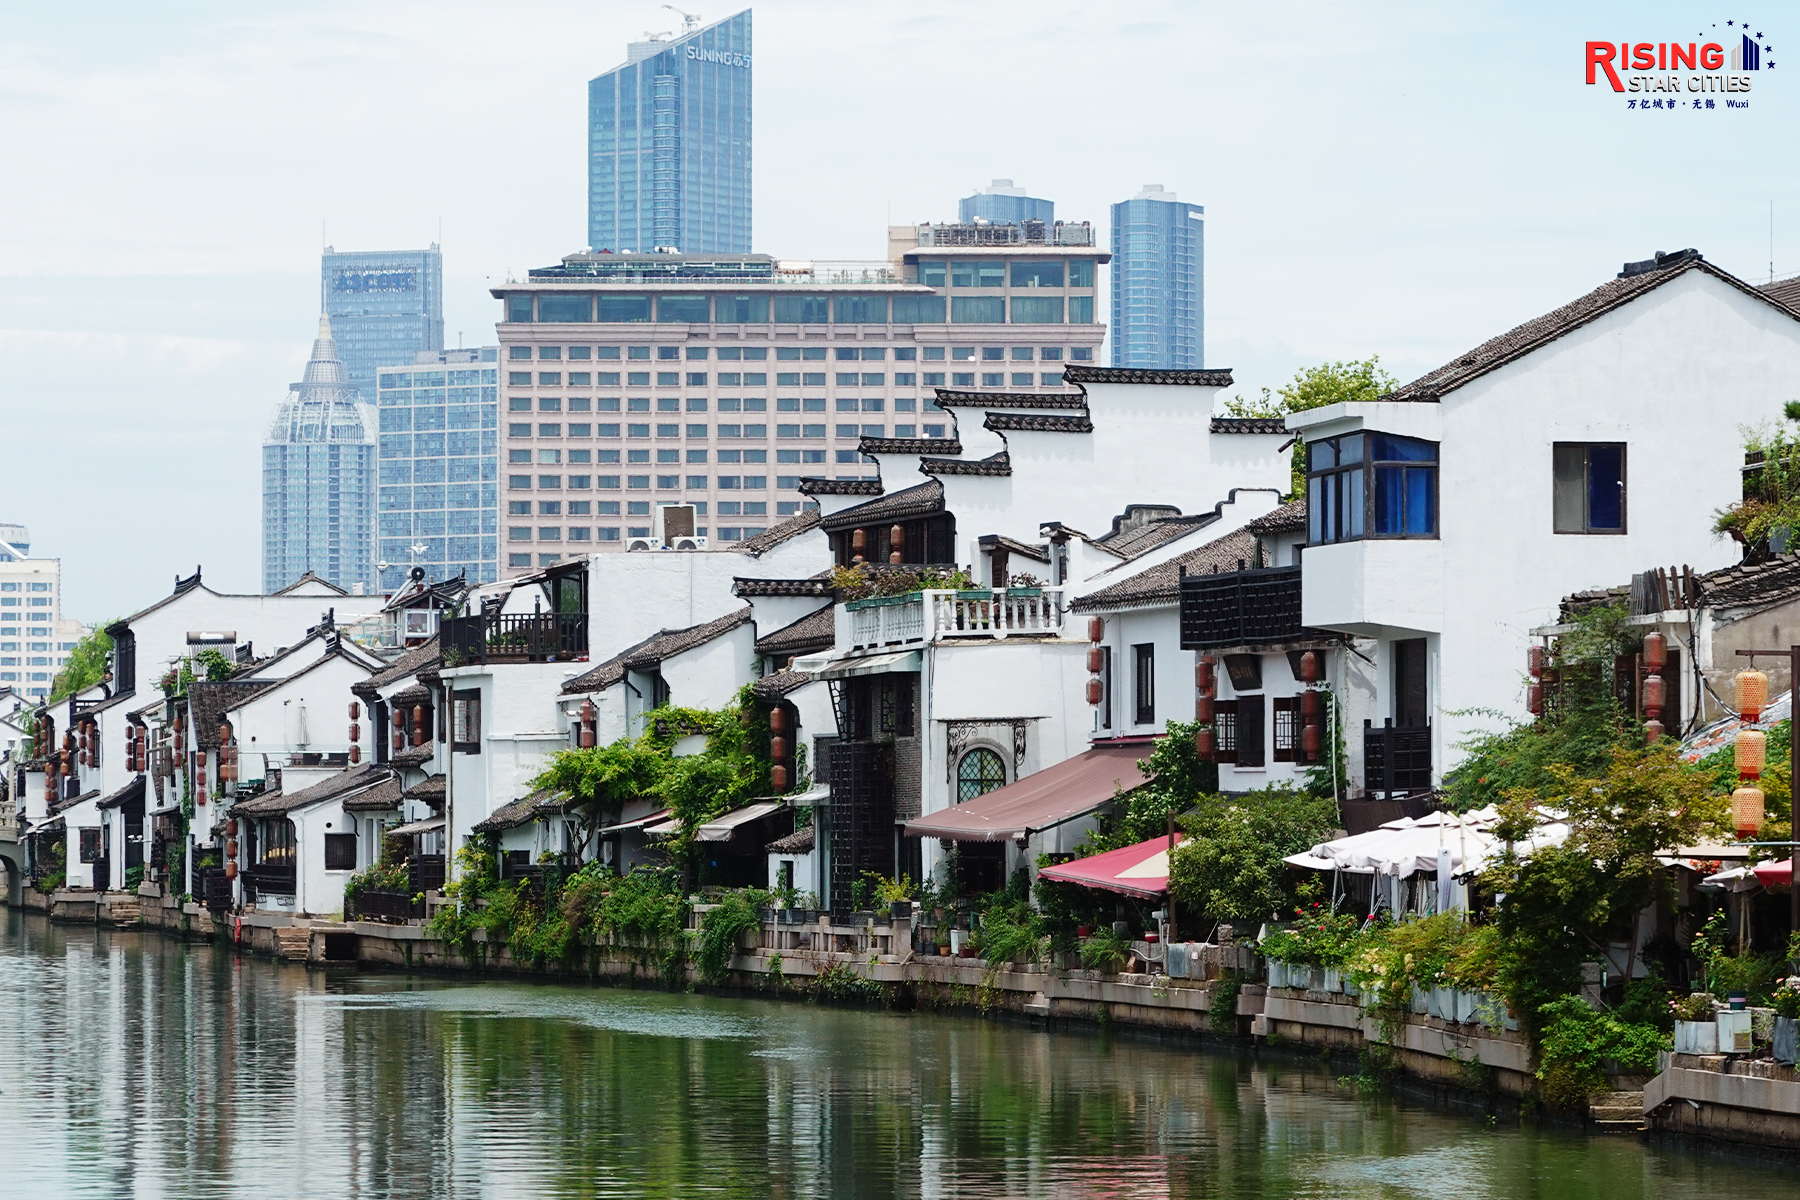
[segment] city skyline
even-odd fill
[[[1098,28],[1074,5],[931,6],[844,22],[822,4],[775,0],[758,4],[756,244],[823,259],[879,257],[884,224],[952,218],[957,198],[1008,175],[1106,235],[1106,208],[1148,179],[1207,206],[1207,362],[1233,369],[1237,393],[1279,386],[1304,364],[1376,354],[1402,380],[1433,369],[1471,341],[1578,296],[1595,270],[1688,244],[1749,279],[1767,278],[1773,198],[1776,274],[1800,268],[1797,168],[1763,153],[1793,113],[1776,76],[1733,123],[1661,115],[1632,123],[1581,81],[1580,49],[1592,21],[1675,21],[1673,5],[1568,12],[1545,5],[1442,10],[1402,5],[1373,29],[1364,14],[1305,4],[1242,12],[1153,4]],[[316,320],[320,246],[447,246],[445,346],[492,342],[490,286],[577,249],[586,216],[586,83],[630,41],[671,21],[653,5],[608,9],[543,2],[523,20],[464,5],[321,6],[303,14],[259,16],[203,0],[175,19],[120,7],[93,30],[54,9],[24,11],[12,30],[19,53],[0,106],[13,115],[20,166],[59,184],[3,198],[0,357],[20,396],[56,395],[64,363],[80,360],[90,399],[94,497],[69,493],[51,455],[6,473],[2,507],[63,554],[71,613],[95,620],[141,600],[120,590],[120,563],[157,578],[205,561],[211,579],[252,590],[260,569],[221,548],[256,540],[257,463],[242,450],[262,435],[268,398],[299,376],[307,349],[293,334]],[[214,514],[214,530],[175,529],[121,546],[119,564],[74,553],[114,488],[130,488],[145,506],[189,505]],[[1597,140],[1625,155],[1731,155],[1744,166],[1730,188],[1644,190],[1624,173],[1592,169]],[[1045,93],[976,78],[941,46],[950,34],[1080,66],[1079,85]],[[65,436],[55,405],[14,403],[8,432],[34,446]],[[294,173],[290,159],[322,126],[334,129],[333,156],[368,168]],[[866,136],[872,115],[931,132],[902,162],[893,139]],[[1205,74],[1144,69],[1146,46],[1176,48],[1207,63]],[[454,170],[474,145],[492,145],[530,173]],[[66,149],[122,132],[128,140],[102,173]],[[1007,144],[992,136],[993,119],[1026,121],[1059,135]],[[1258,49],[1279,40],[1294,63],[1273,88]],[[1185,114],[1179,120],[1121,123],[1116,96],[1148,111]],[[166,469],[182,453],[209,463],[201,473]],[[871,74],[881,62],[907,63],[906,74]]]

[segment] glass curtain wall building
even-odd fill
[[[1042,221],[1047,225],[1054,224],[1054,202],[1028,196],[1023,188],[1016,187],[1011,179],[995,179],[989,186],[959,201],[959,224],[972,224],[979,220],[993,223],[1021,225],[1027,221]]]
[[[1157,185],[1147,185],[1136,197],[1112,206],[1112,367],[1176,369],[1203,368],[1203,206],[1181,202]]]
[[[652,250],[659,247],[694,253],[748,253],[751,248],[751,11],[746,10],[712,25],[688,29],[680,38],[633,43],[626,63],[593,79],[589,85],[589,247],[595,250]]]
[[[1090,226],[1065,224],[1048,229],[984,225],[893,227],[886,262],[786,264],[765,255],[580,254],[491,291],[501,302],[501,576],[548,566],[569,555],[624,549],[631,539],[653,537],[658,505],[694,504],[697,534],[717,549],[753,536],[805,505],[802,478],[868,479],[877,472],[861,451],[867,438],[932,453],[956,428],[936,402],[936,388],[1077,396],[1063,381],[1066,362],[1092,362],[1106,330],[1095,318],[1095,270],[1108,256],[1093,249]]]
[[[364,407],[350,382],[333,340],[331,318],[323,314],[304,377],[278,405],[263,446],[263,576],[265,593],[275,593],[309,571],[348,591],[367,590],[374,582],[371,508],[374,498],[376,455],[372,409]]]
[[[438,581],[462,575],[472,584],[491,582],[497,578],[498,347],[420,352],[409,366],[384,368],[378,373],[379,479],[376,520],[378,585],[385,594],[400,590],[412,566],[425,568],[427,580]]]
[[[328,246],[322,256],[322,281],[326,314],[330,317],[339,354],[351,386],[366,404],[374,400],[377,368],[411,361],[416,352],[444,348],[443,279],[441,250],[435,244],[424,250],[337,252]]]

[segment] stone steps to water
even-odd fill
[[[137,925],[141,919],[141,910],[138,902],[134,900],[116,900],[109,903],[107,910],[109,920],[116,926]]]
[[[279,927],[275,931],[277,943],[277,951],[280,958],[292,961],[304,961],[309,958],[312,938],[310,928]]]
[[[1602,1133],[1636,1133],[1644,1127],[1643,1104],[1643,1091],[1615,1091],[1594,1098],[1590,1105],[1590,1117],[1595,1127]]]

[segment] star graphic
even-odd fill
[[[1727,26],[1732,26],[1736,23],[1728,19]]]

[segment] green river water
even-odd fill
[[[57,925],[11,910],[0,917],[0,1197],[752,1197],[1295,1197],[1788,1198],[1800,1191],[1800,1170],[1457,1115],[1359,1094],[1319,1064],[1272,1061],[1092,1033],[1044,1033],[1014,1023],[529,982],[472,981],[278,964],[144,934]]]

